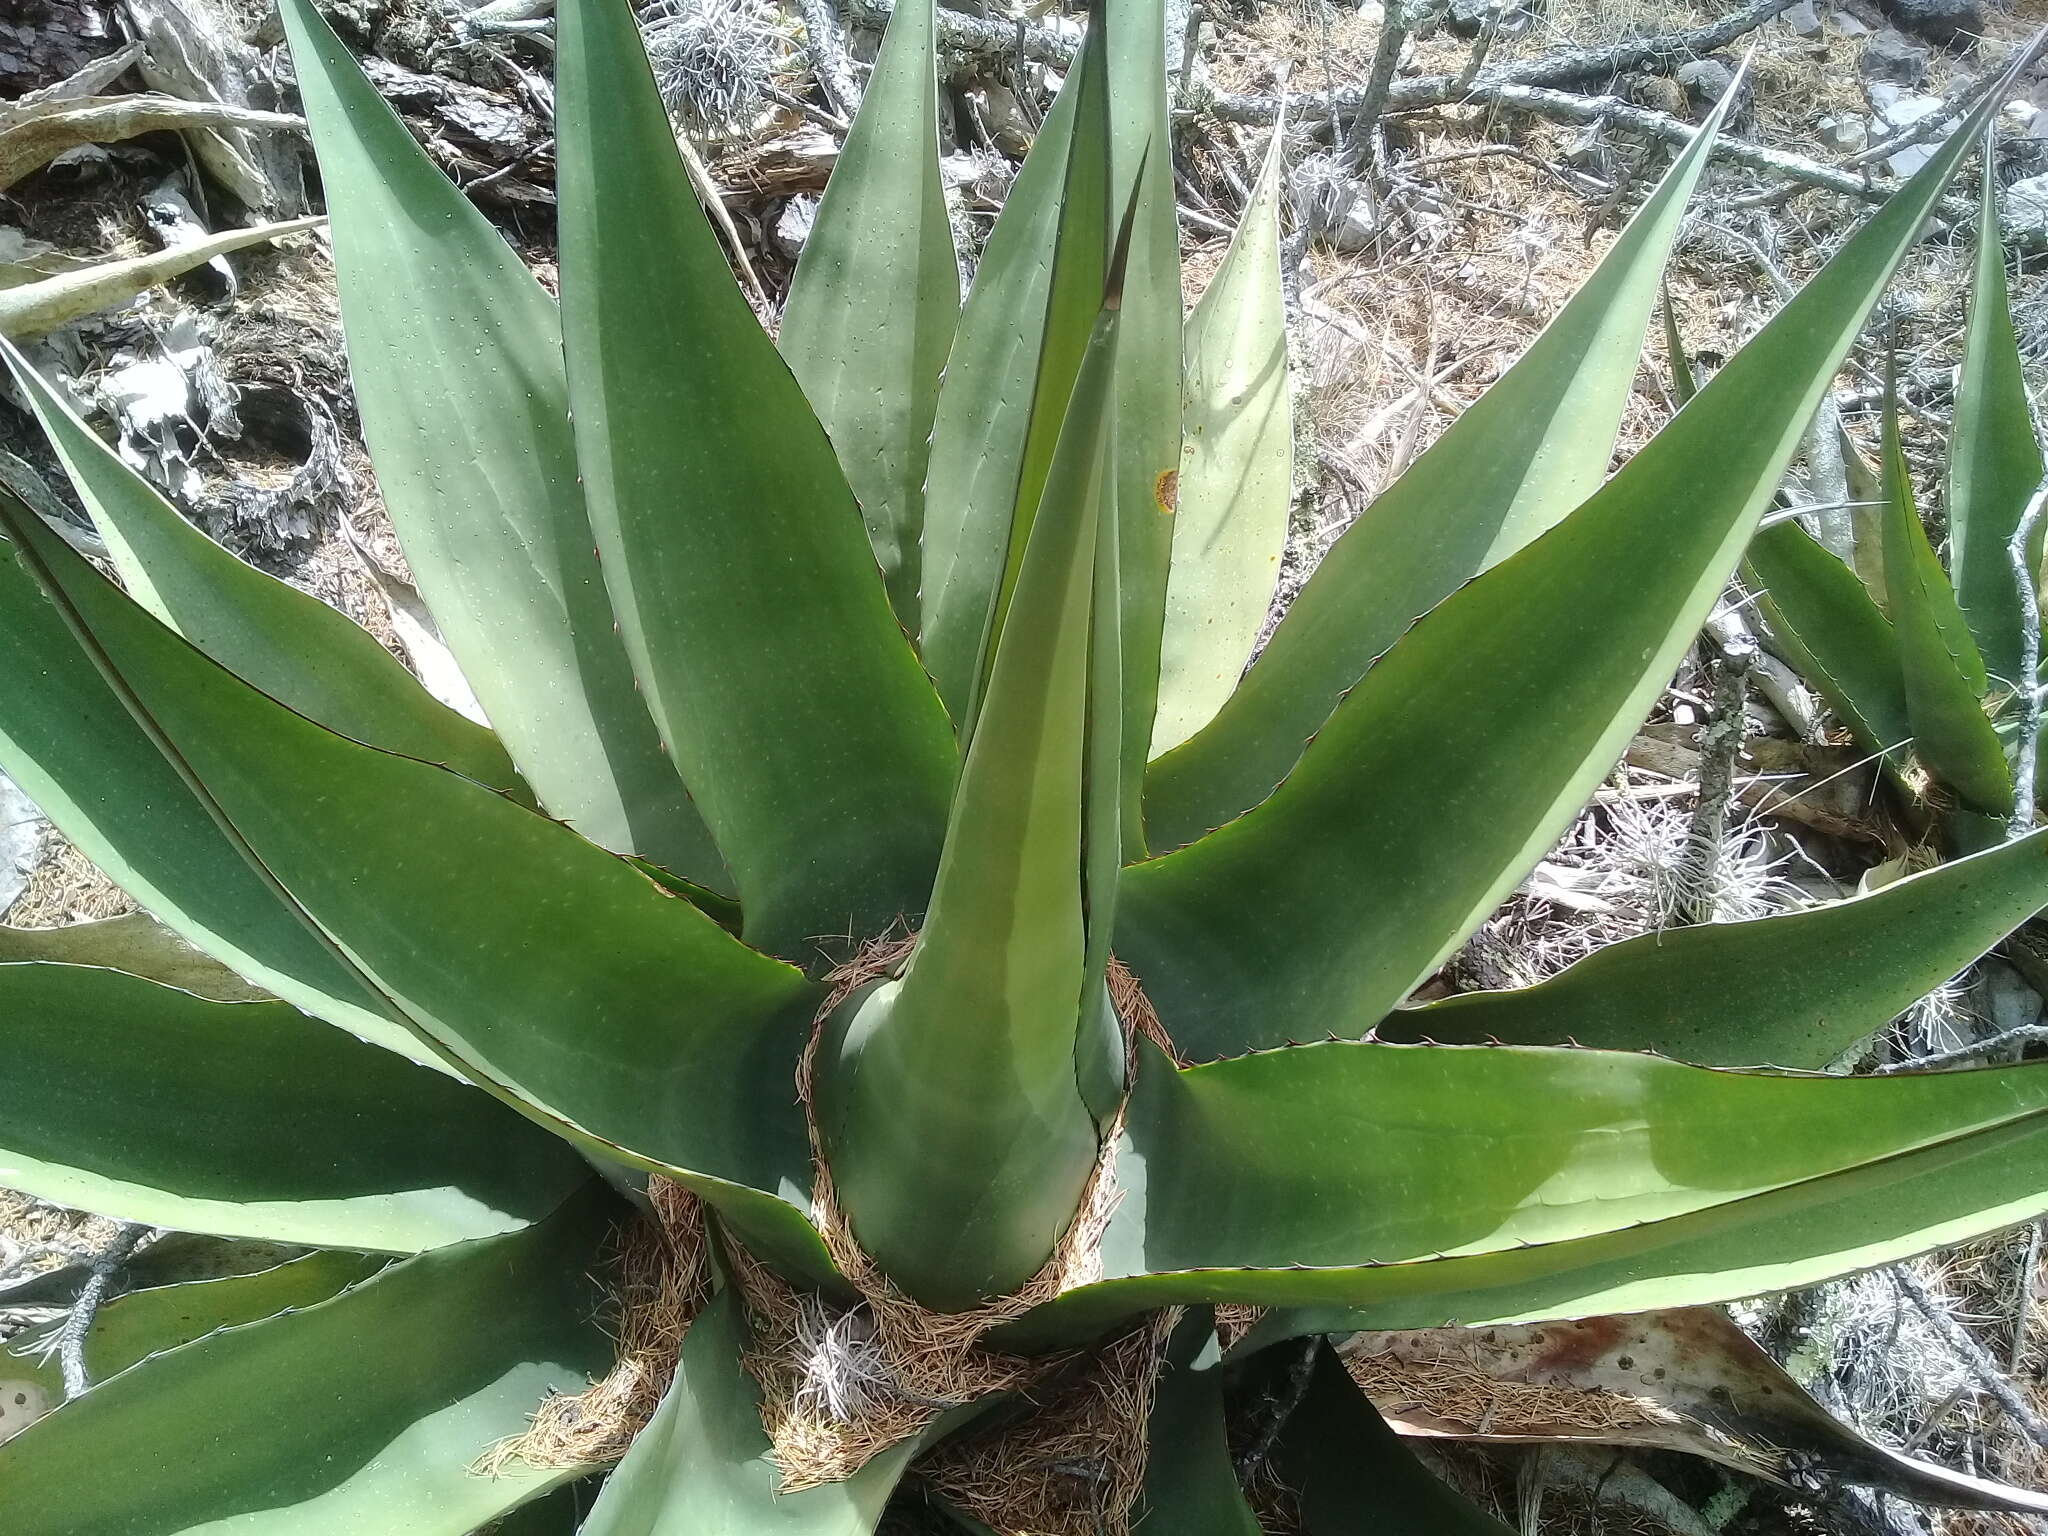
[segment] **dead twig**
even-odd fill
[[[1894,1282],[1943,1336],[2013,1421],[2036,1445],[2048,1449],[2048,1425],[2035,1414],[2007,1376],[1997,1366],[1974,1337],[1951,1314],[1934,1299],[1919,1280],[1902,1267],[1891,1271]]]
[[[89,1390],[91,1382],[84,1358],[84,1345],[100,1306],[104,1302],[122,1264],[153,1229],[142,1224],[123,1224],[91,1261],[90,1271],[58,1334],[57,1351],[67,1397],[75,1397]]]
[[[1747,636],[1731,636],[1722,646],[1723,653],[1715,665],[1715,683],[1710,716],[1699,732],[1700,788],[1682,861],[1683,876],[1679,920],[1689,924],[1713,922],[1717,914],[1717,891],[1729,809],[1735,793],[1736,767],[1746,733],[1746,704],[1749,678],[1758,652]]]

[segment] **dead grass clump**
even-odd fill
[[[634,1223],[622,1236],[617,1258],[614,1326],[618,1340],[618,1358],[609,1374],[580,1394],[552,1396],[543,1403],[524,1433],[493,1446],[476,1464],[477,1473],[491,1477],[515,1463],[544,1467],[590,1466],[617,1461],[649,1421],[672,1378],[686,1332],[711,1295],[711,1269],[704,1211],[695,1194],[656,1176],[648,1182],[654,1218]]]
[[[5,920],[14,927],[43,928],[119,916],[136,910],[136,903],[101,872],[81,851],[53,828],[46,828],[35,868],[18,898],[5,909]]]
[[[991,1431],[949,1441],[919,1463],[919,1471],[942,1496],[997,1531],[1044,1536],[1124,1536],[1145,1476],[1149,1414],[1166,1343],[1179,1314],[1170,1308],[1055,1377],[1027,1416],[1005,1422]]]

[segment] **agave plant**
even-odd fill
[[[2045,527],[2035,500],[2045,470],[2010,311],[1993,178],[1986,176],[1981,192],[1976,257],[1944,479],[1951,560],[1945,568],[1922,527],[1901,439],[1896,389],[1888,378],[1879,466],[1873,471],[1846,438],[1841,445],[1846,485],[1864,505],[1818,537],[1788,518],[1754,542],[1747,562],[1774,637],[1866,751],[1882,760],[1893,783],[1916,802],[1927,796],[1942,810],[1950,844],[1966,850],[2000,840],[2035,778],[2019,771],[2021,699],[2040,685],[2038,583]]]
[[[866,1530],[917,1494],[924,1458],[1029,1424],[1043,1392],[911,1393],[886,1336],[820,1421],[870,1433],[872,1455],[802,1489],[764,1417],[818,1361],[767,1350],[769,1294],[840,1341],[906,1321],[957,1344],[961,1382],[1123,1374],[1148,1470],[1084,1523],[1253,1531],[1229,1415],[1273,1405],[1242,1465],[1278,1474],[1311,1529],[1503,1530],[1407,1456],[1320,1339],[1362,1331],[1528,1323],[1721,1302],[1884,1263],[2048,1211],[2048,1066],[1847,1079],[1816,1069],[2048,904],[2048,833],[2020,838],[1837,906],[1615,945],[1539,988],[1403,1006],[1569,824],[1651,705],[1743,554],[1835,371],[1988,106],[1619,474],[1605,472],[1671,238],[1709,152],[1709,124],[1530,352],[1341,539],[1240,683],[1270,592],[1289,475],[1274,230],[1277,146],[1226,271],[1183,329],[1159,6],[1107,0],[996,226],[963,309],[937,171],[933,5],[899,5],[773,343],[749,309],[691,189],[625,0],[563,0],[557,34],[560,304],[422,154],[306,0],[283,5],[324,178],[352,367],[384,502],[489,726],[445,708],[341,615],[237,562],[184,523],[8,353],[111,553],[117,585],[16,502],[0,499],[0,761],[61,829],[214,971],[146,926],[7,936],[0,1182],[138,1224],[313,1249],[286,1265],[135,1292],[100,1310],[63,1379],[8,1362],[52,1407],[0,1449],[0,1527],[13,1534],[469,1532],[504,1517],[593,1534]],[[712,1283],[646,1425],[590,1505],[551,1491],[597,1468],[483,1454],[613,1367],[602,1281],[615,1228],[696,1200]]]

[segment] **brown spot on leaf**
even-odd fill
[[[1178,469],[1170,469],[1160,473],[1155,480],[1154,494],[1158,510],[1165,515],[1171,515],[1176,512],[1179,476]]]

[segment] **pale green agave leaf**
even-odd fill
[[[937,398],[925,504],[920,618],[921,656],[956,724],[967,721],[995,590],[1000,582],[1019,491],[1045,331],[1054,249],[1079,97],[1079,70],[1071,70],[996,218],[961,314]]]
[[[959,755],[946,713],[893,614],[848,483],[801,390],[739,291],[686,172],[626,0],[567,0],[557,8],[557,140],[563,321],[577,447],[607,585],[643,697],[736,879],[750,944],[809,963],[821,939],[867,938],[922,910],[928,900]]]
[[[283,1003],[217,1003],[113,971],[65,964],[0,964],[0,1048],[10,1065],[0,1080],[0,1185],[130,1221],[228,1236],[403,1254],[517,1228],[546,1215],[589,1176],[571,1147],[472,1089],[303,1016]]]
[[[730,895],[731,883],[640,698],[615,628],[578,476],[557,306],[487,219],[439,170],[371,85],[310,0],[282,0],[281,8],[333,218],[333,250],[351,370],[380,491],[421,592],[486,714],[545,808],[597,843],[642,857]]]
[[[1889,773],[1900,774],[1913,734],[1899,662],[1898,640],[1892,622],[1873,599],[1862,578],[1795,521],[1788,520],[1760,530],[1745,553],[1744,582],[1755,593],[1774,645],[1827,704],[1866,753],[1880,756]]]
[[[1997,207],[1997,178],[1985,177],[1981,188],[1975,264],[1947,461],[1947,502],[1951,570],[1960,607],[1991,674],[2009,685],[2018,683],[2024,627],[2040,623],[2038,611],[2026,612],[2009,549],[2028,502],[2042,479],[2044,466],[2014,330]],[[2039,575],[2048,519],[2030,536],[2030,568]]]
[[[1391,1014],[1374,1031],[1380,1040],[1560,1044],[1648,1050],[1703,1065],[1823,1068],[1866,1039],[2048,905],[2048,831],[1890,883],[1871,895],[1750,922],[1704,924],[1651,934],[1605,947],[1541,984],[1519,990],[1474,993]]]
[[[939,165],[935,2],[914,0],[892,11],[862,102],[833,169],[790,285],[778,335],[778,346],[828,434],[861,510],[896,613],[907,630],[917,630],[925,479],[938,388],[960,308],[958,264]]]
[[[125,587],[151,613],[247,682],[343,735],[452,768],[494,788],[512,790],[519,780],[493,734],[435,701],[384,647],[337,610],[240,561],[188,523],[163,497],[92,433],[14,347],[0,341],[0,354],[33,407],[107,547]]]
[[[393,1266],[327,1301],[203,1336],[115,1376],[0,1446],[0,1528],[43,1536],[180,1536],[233,1531],[239,1536],[463,1536],[589,1469],[510,1466],[487,1478],[469,1470],[481,1454],[521,1432],[550,1392],[578,1390],[613,1361],[590,1268],[620,1207],[595,1183],[546,1221],[520,1232],[443,1248]]]
[[[1212,719],[1236,686],[1263,627],[1277,585],[1292,492],[1293,430],[1279,246],[1284,130],[1276,123],[1260,176],[1225,258],[1186,324],[1183,443],[1161,652],[1159,696],[1149,751],[1154,758],[1184,741]]]
[[[1900,438],[1897,405],[1888,383],[1884,438],[1882,551],[1888,611],[1893,624],[1915,757],[1960,797],[1966,810],[1990,817],[2008,816],[2013,808],[2013,783],[1997,733],[1983,705],[1989,675],[1957,602],[1957,596],[1920,522]]]
[[[1240,1487],[1227,1435],[1222,1357],[1210,1309],[1191,1308],[1169,1338],[1146,1426],[1148,1453],[1144,1481],[1132,1528],[1170,1530],[1181,1536],[1262,1536],[1263,1528]]]
[[[1141,977],[1175,1045],[1190,1059],[1210,1058],[1307,1032],[1364,1033],[1455,951],[1554,842],[1612,766],[1725,587],[1835,371],[1969,142],[1959,134],[1630,462],[1554,529],[1478,576],[1416,623],[1345,697],[1283,785],[1257,807],[1186,848],[1127,870],[1119,898],[1118,951]]]
[[[1325,1308],[1308,1323],[1273,1324],[1284,1333],[1536,1321],[1717,1302],[1798,1286],[1996,1231],[2048,1210],[2048,1067],[1855,1078],[1741,1073],[1687,1066],[1653,1056],[1578,1049],[1390,1045],[1332,1041],[1174,1071],[1149,1054],[1130,1104],[1116,1173],[1123,1195],[1103,1239],[1104,1276],[1025,1317],[1008,1341],[1041,1344],[1089,1336],[1111,1320],[1160,1305],[1203,1301]]]
[[[1602,483],[1633,379],[1668,251],[1726,109],[1725,103],[1700,131],[1584,284],[1527,352],[1375,501],[1325,556],[1260,655],[1211,723],[1150,767],[1146,788],[1147,831],[1153,848],[1167,850],[1186,844],[1264,800],[1291,769],[1339,699],[1421,614],[1480,572],[1500,564],[1564,517]]]

